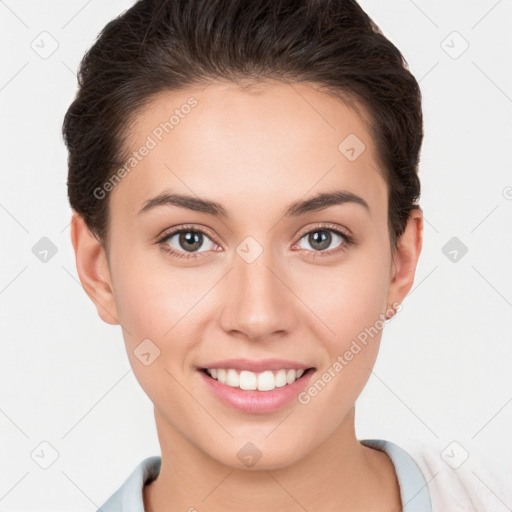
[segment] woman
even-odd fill
[[[71,234],[80,280],[104,322],[122,327],[128,357],[140,385],[152,401],[162,455],[145,459],[100,509],[106,511],[245,510],[400,511],[444,511],[449,504],[475,508],[479,503],[458,480],[437,484],[408,452],[386,440],[357,440],[354,425],[355,402],[367,382],[376,359],[383,327],[396,313],[411,288],[422,245],[423,218],[419,204],[418,163],[423,134],[420,89],[399,51],[354,1],[142,0],[108,24],[81,63],[78,93],[65,118],[63,132],[69,152],[68,192],[73,213]]]

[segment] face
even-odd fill
[[[107,283],[112,296],[90,293],[94,301],[104,301],[98,310],[105,321],[122,325],[129,360],[140,384],[154,404],[159,436],[180,440],[216,460],[233,467],[245,467],[242,448],[251,455],[261,454],[260,468],[284,467],[314,452],[316,447],[347,427],[355,401],[367,381],[377,355],[385,315],[391,304],[401,302],[412,282],[411,269],[398,284],[390,246],[387,224],[387,186],[378,167],[375,146],[359,115],[340,100],[327,95],[306,84],[265,84],[245,91],[232,84],[211,83],[207,88],[160,94],[137,117],[126,146],[130,153],[138,151],[137,161],[111,192]],[[254,377],[262,389],[278,385],[274,390],[242,390],[222,383],[221,369],[231,368],[228,380],[242,374],[243,387],[252,387]],[[283,386],[283,370],[302,368],[304,372],[297,381]],[[174,195],[174,201],[150,201],[164,194]],[[204,368],[217,368],[217,381],[205,373]],[[172,128],[164,124],[177,109]],[[284,372],[292,382],[294,372]]]

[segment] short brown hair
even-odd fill
[[[124,144],[131,121],[145,104],[158,93],[177,90],[217,79],[239,83],[274,79],[285,83],[304,82],[319,84],[345,100],[358,102],[369,115],[365,122],[374,139],[388,189],[388,226],[392,248],[403,232],[410,213],[420,195],[420,183],[417,173],[423,130],[420,89],[400,51],[388,40],[355,0],[141,0],[104,27],[94,44],[83,57],[78,74],[78,91],[64,118],[63,137],[69,152],[67,188],[71,207],[83,217],[90,231],[103,243],[107,242],[109,218],[108,197],[98,200],[92,191],[103,185],[123,162]]]

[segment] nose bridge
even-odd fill
[[[275,333],[281,333],[290,329],[291,311],[291,293],[284,284],[284,276],[279,276],[271,249],[265,249],[253,239],[249,237],[237,247],[237,253],[234,258],[234,270],[230,273],[228,288],[229,300],[226,301],[222,317],[223,327],[227,330],[236,330],[244,333],[253,340],[262,339]]]

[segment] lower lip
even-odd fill
[[[288,384],[270,391],[248,391],[226,385],[211,377],[204,371],[198,370],[202,378],[212,392],[225,403],[243,412],[256,413],[266,413],[276,411],[293,400],[307,385],[315,369],[310,369],[298,379],[291,384]]]

